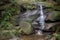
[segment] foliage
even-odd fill
[[[36,6],[32,4],[27,3],[23,3],[22,6],[28,10],[36,9]]]
[[[54,7],[54,9],[60,11],[60,5],[58,5]]]
[[[60,20],[60,12],[58,11],[53,11],[52,14],[52,16],[51,16],[53,20]]]
[[[53,7],[54,5],[54,4],[46,2],[43,2],[44,6],[49,7]]]
[[[60,34],[56,33],[52,35],[57,39],[55,40],[60,40]]]
[[[21,30],[22,28],[23,33],[28,34],[32,33],[33,29],[34,28],[32,28],[30,23],[25,21],[21,21],[20,24]],[[27,28],[27,29],[26,30],[26,28]]]
[[[7,6],[2,10],[1,8],[2,11],[1,12],[0,25],[0,30],[1,28],[3,29],[7,28],[5,29],[9,28],[8,29],[14,26],[13,25],[10,21],[13,20],[11,18],[16,15],[19,14],[20,11],[19,10],[18,6],[15,6],[14,4],[10,4],[12,5],[9,5],[9,7]],[[15,18],[15,20],[16,20],[16,19]]]
[[[60,4],[60,0],[56,0],[56,2]]]

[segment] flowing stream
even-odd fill
[[[39,22],[41,26],[42,31],[43,30],[45,26],[45,16],[43,12],[43,8],[41,4],[40,7],[40,21]]]
[[[40,30],[44,30],[45,26],[45,16],[43,10],[43,5],[41,4],[37,5],[39,6],[39,11],[40,17],[36,20],[38,20],[40,25],[39,29],[40,29],[37,33],[40,35],[42,34],[42,31]]]

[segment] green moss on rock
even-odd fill
[[[54,4],[46,2],[43,2],[44,6],[49,7],[53,7],[54,5]]]
[[[28,22],[22,21],[21,23],[20,21],[20,26],[24,34],[31,34],[33,30],[33,28],[32,28],[30,23]]]
[[[54,6],[55,11],[56,10],[60,10],[60,5],[56,6]]]
[[[28,10],[31,9],[29,10],[35,9],[38,7],[32,4],[26,3],[25,3],[21,5]]]
[[[47,21],[48,20],[53,21],[60,20],[60,12],[58,11],[52,11],[54,12],[48,13]]]

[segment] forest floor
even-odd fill
[[[24,35],[22,36],[22,40],[48,40],[45,38],[48,38],[44,35],[38,35],[32,34],[34,35],[30,35],[28,36]]]

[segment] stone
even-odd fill
[[[21,21],[23,22],[20,22],[20,26],[22,30],[23,33],[29,35],[27,34],[31,34],[33,30],[33,28],[32,28],[30,23],[25,21]]]

